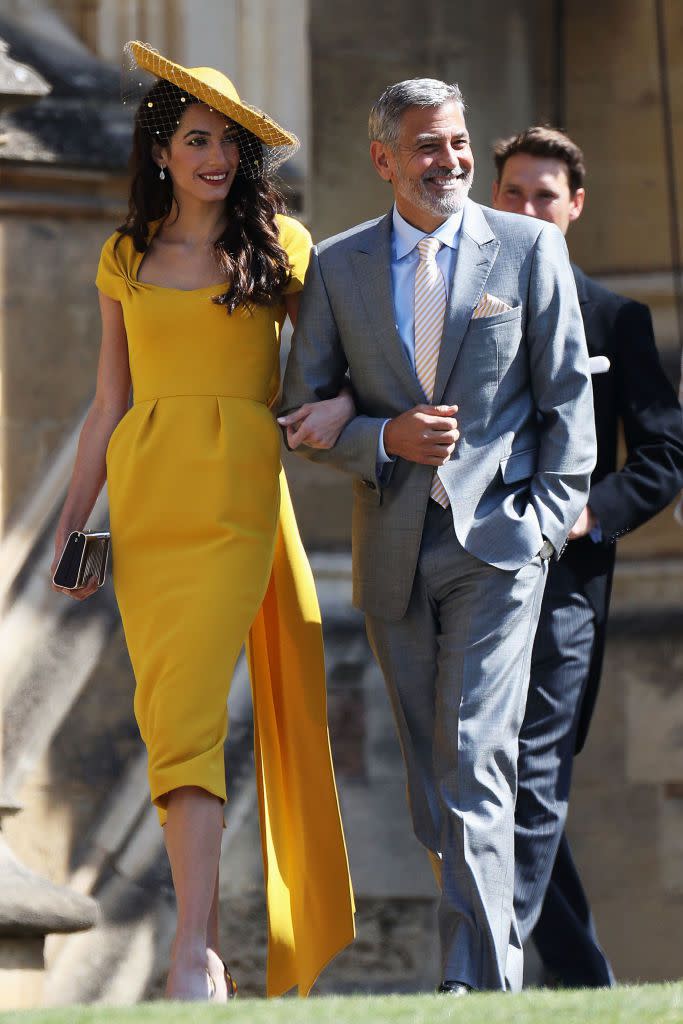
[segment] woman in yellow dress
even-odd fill
[[[56,533],[55,560],[71,530],[83,528],[106,477],[109,494],[115,589],[136,681],[135,713],[148,753],[150,790],[164,830],[179,912],[166,993],[170,998],[226,1000],[233,994],[233,981],[221,962],[218,941],[218,866],[226,795],[223,747],[227,731],[226,703],[231,676],[242,645],[246,643],[254,698],[255,754],[269,927],[267,994],[278,995],[295,986],[305,996],[325,964],[353,938],[353,903],[329,748],[320,617],[312,576],[299,538],[280,461],[280,437],[272,409],[279,387],[279,336],[286,314],[294,322],[311,244],[304,226],[284,215],[270,176],[273,167],[296,149],[296,139],[264,114],[242,102],[229,78],[210,68],[184,69],[139,42],[126,46],[130,74],[145,95],[136,110],[129,213],[126,223],[104,244],[97,276],[103,331],[95,399],[82,432],[72,479]],[[300,411],[308,444],[330,447],[354,410],[345,394]],[[83,600],[97,589],[93,581],[72,595]]]

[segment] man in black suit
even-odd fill
[[[563,557],[551,565],[533,652],[529,696],[520,741],[515,847],[516,858],[515,907],[522,942],[532,936],[548,974],[559,984],[574,987],[607,987],[615,982],[610,965],[598,942],[590,908],[564,832],[574,754],[584,745],[599,686],[617,538],[643,524],[673,500],[683,480],[683,426],[678,398],[660,366],[648,307],[608,291],[573,266],[590,356],[592,360],[598,458],[592,477],[588,504],[570,534]],[[583,153],[564,133],[536,126],[497,144],[493,152],[498,176],[492,192],[495,208],[551,221],[565,233],[581,214],[585,195]],[[618,423],[622,424],[628,453],[622,467],[617,467]]]

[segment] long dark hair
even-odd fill
[[[265,172],[255,173],[242,167],[244,153],[260,152],[261,141],[239,125],[235,125],[240,153],[240,166],[226,199],[227,227],[215,244],[217,260],[229,283],[225,292],[212,300],[226,307],[230,314],[239,306],[271,305],[280,299],[292,275],[286,252],[279,243],[275,215],[286,210],[281,194]],[[150,223],[167,218],[176,205],[171,178],[168,172],[163,182],[159,177],[159,167],[153,157],[153,146],[167,148],[187,106],[201,101],[161,78],[143,99],[137,111],[129,166],[131,178],[127,219],[119,228],[121,236],[130,235],[137,252],[146,252],[150,239]],[[163,122],[151,122],[149,112],[161,108],[165,112]]]

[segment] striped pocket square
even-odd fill
[[[472,318],[484,318],[496,315],[505,312],[509,311],[513,308],[497,297],[485,292],[480,301],[472,314]]]

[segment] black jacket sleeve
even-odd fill
[[[647,521],[673,500],[683,483],[683,419],[678,399],[661,365],[655,343],[650,313],[647,307],[635,302],[626,302],[617,310],[615,328],[617,334],[615,350],[618,415],[623,424],[627,453],[623,467],[610,473],[591,487],[588,504],[600,522],[604,541],[609,543]]]

